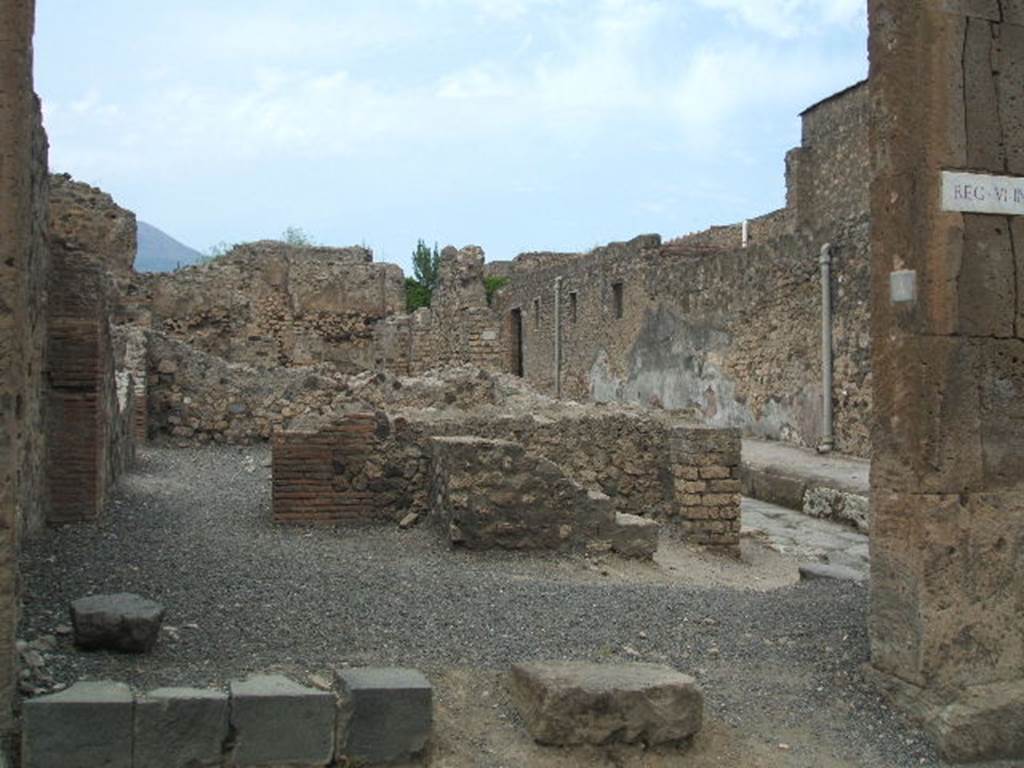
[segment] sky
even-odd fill
[[[785,205],[784,154],[800,142],[800,110],[867,76],[866,0],[200,0],[37,0],[36,82],[51,143],[50,168],[103,188],[140,217],[200,251],[225,243],[280,237],[287,227],[301,227],[317,244],[372,246],[376,260],[408,265],[415,242],[483,246],[490,261],[533,250],[580,250],[654,231],[667,238],[765,213]]]

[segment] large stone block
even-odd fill
[[[508,441],[473,437],[436,437],[431,440],[433,454],[431,500],[431,517],[443,527],[451,543],[474,549],[500,548],[519,549],[559,549],[578,548],[602,534],[613,524],[614,518],[609,498],[602,494],[592,493],[570,478],[552,461],[527,452],[522,445]]]
[[[282,676],[255,676],[243,681],[232,682],[230,688],[231,698],[230,721],[235,734],[234,750],[226,763],[235,768],[284,765],[305,768],[328,765],[333,760],[336,718],[336,699],[331,693],[302,686]]]
[[[960,493],[981,487],[984,475],[978,371],[978,350],[969,340],[952,337],[901,337],[880,343],[874,360],[875,406],[874,452],[871,473],[872,487],[886,491],[943,494]]]
[[[132,725],[133,697],[129,686],[115,682],[80,682],[63,692],[26,701],[23,706],[22,765],[28,768],[132,768]]]
[[[158,638],[165,610],[161,604],[131,593],[112,594],[87,596],[74,601],[71,606],[71,617],[76,645],[85,649],[106,649],[142,653],[152,650]]]
[[[1024,503],[1015,493],[966,495],[875,494],[872,523],[870,632],[872,637],[872,662],[880,669],[919,686],[963,687],[1015,680],[1024,666],[1024,625],[1020,611],[1020,595],[1024,593],[1024,575],[1018,565],[1024,553]]]
[[[620,742],[653,745],[680,742],[693,736],[701,729],[703,720],[703,694],[694,679],[665,666],[645,664],[532,663],[514,666],[511,675],[511,689],[518,708],[532,737],[541,744],[563,746]]]
[[[657,550],[660,526],[656,521],[630,514],[616,513],[615,522],[611,532],[611,549],[624,557],[630,558],[651,559]]]
[[[164,688],[151,691],[137,700],[135,708],[134,729],[134,768],[197,768],[222,765],[224,746],[228,736],[228,695],[222,691],[185,688]]]
[[[969,688],[960,695],[957,701],[942,708],[928,724],[928,728],[935,736],[943,756],[948,760],[956,762],[968,762],[982,760],[1010,759],[1024,755],[1024,679],[1010,683]]]
[[[410,759],[422,752],[431,734],[433,719],[433,689],[428,680],[417,670],[390,668],[341,669],[335,676],[342,701],[338,730],[337,754],[359,762],[378,764]]]

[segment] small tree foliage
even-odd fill
[[[302,228],[293,226],[288,226],[282,234],[281,239],[283,242],[291,246],[310,246],[314,245],[314,241],[306,234]]]
[[[433,292],[437,287],[439,276],[440,253],[436,242],[432,250],[423,240],[419,238],[416,248],[412,253],[413,277],[406,278],[406,299],[407,311],[412,312],[421,307],[431,306]]]
[[[484,282],[487,302],[490,307],[493,303],[496,292],[509,283],[509,278],[502,276],[485,277]]]

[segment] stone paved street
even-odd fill
[[[742,504],[743,532],[753,535],[763,535],[773,549],[802,561],[819,562],[850,568],[867,575],[869,567],[868,537],[852,528],[828,521],[816,519],[780,506],[744,497]]]

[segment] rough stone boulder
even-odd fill
[[[155,646],[166,609],[160,604],[132,593],[119,593],[87,596],[74,601],[71,606],[71,618],[74,630],[75,644],[84,649],[103,649],[139,653],[149,652]]]
[[[511,692],[531,736],[541,744],[559,746],[588,744],[597,745],[619,742],[652,745],[681,742],[695,735],[703,725],[703,695],[695,680],[666,666],[645,664],[531,663],[514,666],[511,675]]]
[[[624,557],[630,558],[651,559],[657,550],[660,526],[656,521],[635,515],[622,513],[617,513],[611,533],[611,545],[613,550]]]
[[[512,549],[554,549],[579,548],[598,539],[614,525],[614,515],[609,498],[603,494],[590,491],[571,479],[553,462],[527,452],[523,446],[509,441],[462,436],[433,438],[431,517],[445,530],[450,542],[471,549],[505,548]]]

